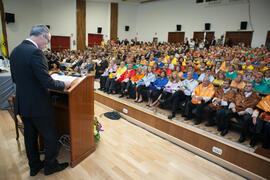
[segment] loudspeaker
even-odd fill
[[[177,24],[179,25],[176,25],[176,27],[177,31],[181,31],[181,25]]]
[[[46,25],[47,28],[50,29],[50,25]]]
[[[15,14],[9,13],[5,13],[5,20],[7,24],[10,23],[14,23],[15,21]]]
[[[97,29],[97,33],[102,33],[102,27],[98,27]]]
[[[125,31],[129,31],[129,26],[125,26]]]
[[[210,30],[211,24],[209,23],[205,23],[205,30]]]
[[[247,28],[247,21],[242,21],[240,27],[241,30],[246,30]]]

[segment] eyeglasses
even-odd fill
[[[44,34],[44,38],[48,41],[49,44],[50,42],[48,34]]]

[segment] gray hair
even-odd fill
[[[50,33],[50,31],[47,26],[43,25],[36,25],[32,27],[30,31],[30,36],[38,36],[42,34],[46,34]]]

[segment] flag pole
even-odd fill
[[[5,17],[4,6],[2,0],[0,0],[0,4],[1,18],[2,27],[2,31],[4,38],[4,42],[6,47],[7,53],[7,57],[5,58],[9,58],[8,44],[7,37],[6,26],[5,19],[4,15]]]

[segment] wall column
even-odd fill
[[[118,3],[111,3],[111,12],[110,27],[110,39],[112,40],[116,40],[118,36]]]
[[[76,24],[77,42],[77,50],[84,50],[86,47],[86,0],[76,0]]]

